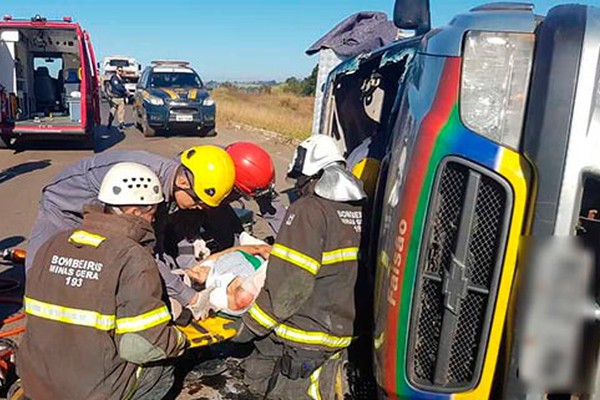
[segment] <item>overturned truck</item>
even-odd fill
[[[337,139],[368,186],[372,186],[372,216],[368,262],[375,271],[375,299],[373,343],[375,372],[381,398],[518,398],[598,398],[600,394],[600,328],[592,321],[599,315],[596,300],[600,295],[598,258],[600,189],[600,9],[582,5],[563,5],[552,8],[545,17],[535,13],[532,5],[521,3],[484,4],[454,18],[448,26],[431,30],[428,1],[397,0],[394,19],[397,27],[415,32],[413,36],[343,62],[329,74],[324,90],[319,130]],[[527,238],[550,243],[559,239],[575,239],[566,261],[525,251]],[[591,257],[577,257],[586,251]]]

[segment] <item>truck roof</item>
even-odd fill
[[[112,55],[114,56],[107,56],[103,58],[103,60],[118,59],[123,59],[136,61],[137,60],[133,57],[129,56],[116,55]]]
[[[153,73],[154,72],[171,72],[190,73],[194,73],[193,69],[189,68],[181,67],[176,67],[160,66],[156,66],[152,68]]]
[[[0,22],[0,28],[10,27],[11,28],[25,28],[48,29],[72,29],[80,31],[82,27],[77,23],[72,21],[72,17],[64,17],[59,20],[48,19],[37,15],[29,19],[16,19],[9,15],[5,15]]]

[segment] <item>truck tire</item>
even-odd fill
[[[211,125],[213,126],[208,126],[203,128],[200,133],[202,137],[213,137],[217,136],[217,133],[215,125]]]
[[[217,132],[215,127],[208,129],[207,133],[206,131],[206,136],[209,137],[213,137],[217,136]]]

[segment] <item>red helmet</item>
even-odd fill
[[[267,189],[275,182],[275,173],[273,161],[267,152],[259,146],[250,142],[239,142],[229,145],[226,149],[227,153],[230,155],[234,162],[236,175],[235,180],[235,186],[245,194],[253,196],[259,192]]]

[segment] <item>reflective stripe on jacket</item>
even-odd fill
[[[254,305],[244,317],[243,321],[252,331],[261,336],[273,331],[278,340],[306,349],[330,351],[347,347],[352,339],[355,313],[354,290],[357,274],[362,218],[361,205],[335,202],[311,194],[298,200],[290,206],[273,247],[269,261],[265,286]]]
[[[18,357],[19,374],[28,397],[34,399],[121,399],[136,386],[135,373],[138,365],[178,355],[184,346],[184,337],[170,324],[171,316],[163,300],[164,295],[156,264],[152,256],[154,237],[151,225],[139,218],[105,214],[96,209],[87,209],[81,229],[60,233],[40,248],[26,282],[25,310],[28,315],[28,326],[20,345]]]
[[[83,159],[60,172],[50,183],[43,188],[38,215],[27,246],[26,270],[28,274],[36,253],[41,246],[55,234],[63,230],[74,229],[83,221],[83,205],[97,202],[97,197],[103,178],[111,167],[120,162],[135,162],[146,166],[155,172],[162,184],[166,202],[171,202],[172,186],[179,163],[177,161],[144,151],[111,151]],[[171,274],[171,266],[164,260],[168,257],[158,257],[159,270],[167,288],[168,295],[186,306],[196,292],[184,284],[180,277]],[[168,213],[164,213],[164,218],[168,218]]]

